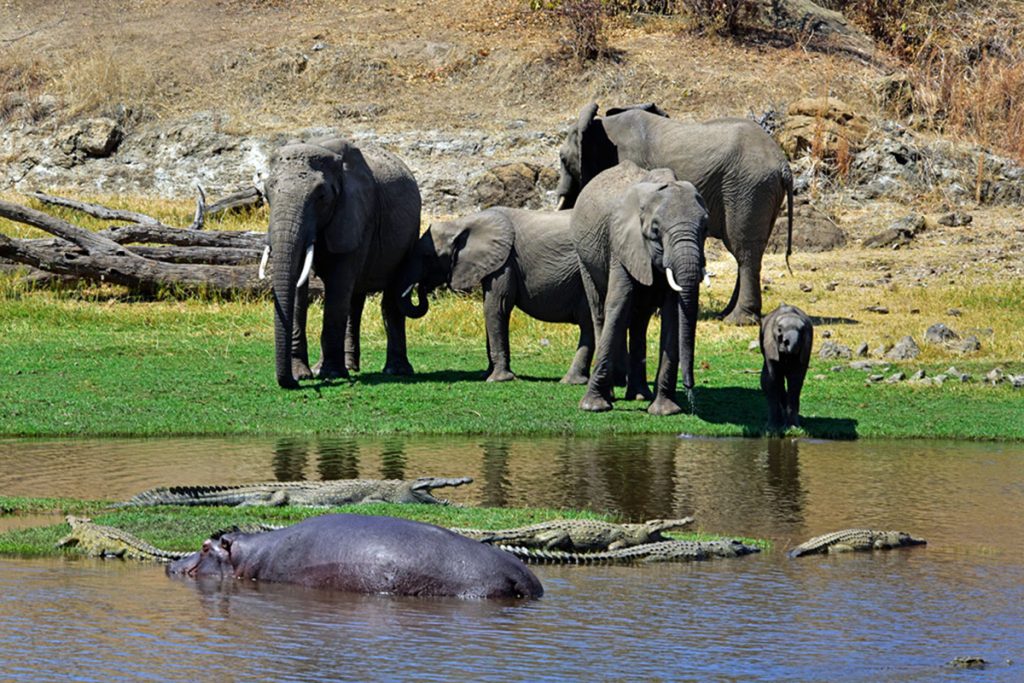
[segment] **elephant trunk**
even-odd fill
[[[429,290],[422,280],[423,270],[421,259],[414,249],[408,256],[400,269],[401,275],[399,281],[399,303],[401,311],[407,318],[414,319],[422,318],[428,312],[429,306],[427,297]],[[418,303],[414,304],[411,298],[415,289]]]
[[[272,263],[272,286],[274,306],[275,334],[275,366],[277,382],[282,388],[296,388],[298,384],[292,370],[293,345],[296,317],[297,286],[301,268],[311,242],[307,235],[310,231],[303,227],[312,224],[312,217],[307,215],[309,211],[300,205],[297,209],[289,206],[280,208],[272,205],[270,221],[271,250],[274,255]]]
[[[666,275],[676,295],[675,300],[678,307],[678,346],[680,368],[684,387],[691,391],[695,383],[693,370],[695,337],[698,312],[698,296],[702,273],[702,252],[699,245],[685,240],[674,247]]]

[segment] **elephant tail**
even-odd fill
[[[790,256],[792,252],[792,242],[794,199],[794,181],[792,171],[788,163],[784,163],[782,170],[782,179],[787,195],[787,243],[785,257],[786,265],[790,275],[794,274],[790,265]]]

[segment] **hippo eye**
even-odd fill
[[[225,550],[230,550],[231,544],[231,540],[226,537],[221,537],[220,542],[221,548]]]

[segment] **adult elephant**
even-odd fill
[[[570,234],[571,211],[551,212],[495,207],[453,220],[433,223],[420,239],[400,277],[403,311],[408,317],[420,317],[428,311],[427,294],[446,283],[455,291],[467,292],[478,286],[483,288],[488,360],[487,381],[503,381],[515,379],[510,367],[509,324],[512,308],[518,308],[531,317],[547,322],[577,324],[580,329],[577,351],[570,367],[561,382],[571,384],[587,383],[594,344],[593,325],[579,270],[579,264]],[[417,288],[419,304],[412,303],[412,291]]]
[[[598,340],[593,371],[580,407],[589,411],[611,410],[614,350],[621,347],[629,331],[628,396],[649,395],[644,374],[644,358],[646,354],[646,331],[651,315],[660,306],[661,312],[660,350],[655,393],[647,412],[660,416],[682,412],[675,395],[680,364],[683,370],[683,383],[688,392],[693,389],[693,356],[698,307],[698,292],[704,269],[704,246],[709,216],[703,200],[692,183],[678,181],[669,169],[645,170],[627,160],[599,174],[580,193],[571,222],[573,240],[582,268],[581,272]]]
[[[268,243],[259,271],[263,275],[267,257],[271,257],[275,326],[276,377],[280,387],[295,388],[300,380],[315,376],[309,365],[306,332],[309,275],[312,268],[324,283],[324,309],[320,359],[316,374],[323,379],[346,377],[349,370],[359,370],[359,322],[367,293],[383,291],[382,307],[387,337],[387,355],[384,372],[392,374],[412,374],[406,351],[405,318],[400,309],[398,291],[392,283],[396,271],[416,241],[419,231],[421,202],[418,187],[412,174],[399,158],[383,150],[361,150],[347,140],[333,137],[290,142],[273,153],[265,189],[270,208]]]
[[[783,199],[788,197],[787,265],[792,237],[793,182],[791,169],[779,145],[751,119],[725,118],[699,123],[672,120],[654,104],[611,109],[602,117],[597,116],[598,104],[592,103],[583,108],[560,151],[561,176],[557,191],[561,208],[573,208],[582,189],[602,171],[626,159],[646,168],[670,168],[678,178],[694,184],[706,203],[709,215],[708,235],[721,239],[738,263],[737,278],[730,300],[721,315],[729,322],[742,325],[758,321],[761,313],[760,273],[762,257]]]

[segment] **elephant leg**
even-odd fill
[[[497,382],[513,380],[515,376],[510,369],[509,326],[515,291],[511,269],[506,267],[497,273],[483,280],[484,299],[484,311],[489,363],[486,381]]]
[[[307,335],[306,331],[308,304],[308,283],[296,290],[292,335],[292,356],[291,360],[292,376],[297,380],[311,379],[314,375],[309,366]]]
[[[629,323],[629,330],[625,400],[652,400],[655,396],[648,385],[646,375],[647,334],[650,318],[653,312],[646,304],[642,307],[634,305],[634,310]]]
[[[679,327],[678,323],[679,307],[670,301],[666,305],[662,306],[659,361],[655,384],[656,388],[653,402],[648,407],[647,412],[652,415],[666,416],[683,412],[677,401],[676,393],[679,365]]]
[[[588,306],[581,305],[578,314],[579,325],[580,329],[577,350],[571,365],[564,377],[559,381],[564,384],[581,385],[588,383],[590,365],[592,360],[595,344],[593,326]]]
[[[786,399],[785,389],[775,367],[768,362],[764,362],[761,373],[761,387],[766,398],[769,416],[768,421],[769,429],[777,429],[784,424],[784,415]]]
[[[342,259],[328,265],[327,272],[320,274],[325,286],[323,309],[323,326],[321,336],[321,355],[317,376],[321,379],[347,378],[349,374],[345,364],[345,338],[354,287],[353,273],[357,270]]]
[[[634,295],[631,280],[620,266],[610,274],[604,312],[605,322],[598,337],[595,364],[585,393],[580,403],[580,408],[585,411],[602,412],[612,409],[614,361],[616,350],[625,344],[626,330]]]
[[[799,369],[790,373],[787,379],[786,400],[786,411],[785,422],[786,426],[799,427],[800,396],[806,373],[806,369]]]
[[[381,307],[387,341],[386,358],[383,370],[384,374],[407,376],[415,373],[407,355],[406,318],[401,309],[400,293],[389,288],[385,289],[382,296]]]
[[[738,268],[736,285],[730,303],[733,308],[727,307],[728,313],[723,311],[724,320],[729,323],[739,325],[756,324],[760,318],[762,301],[760,280],[761,272],[761,261],[763,254],[763,245],[758,249],[756,244],[751,246],[737,249],[735,253]]]
[[[353,292],[348,318],[346,322],[345,345],[345,366],[347,370],[356,372],[360,371],[361,340],[360,342],[361,319],[366,299],[366,292]]]

